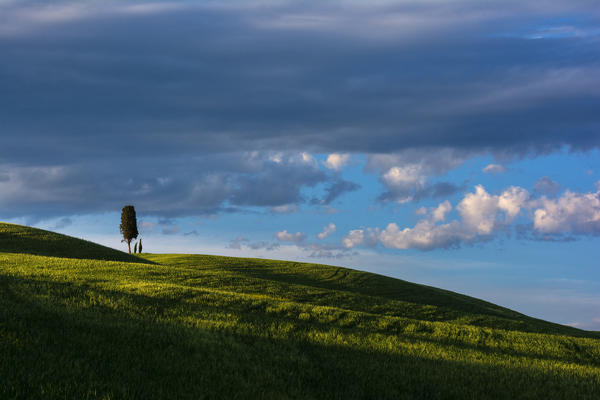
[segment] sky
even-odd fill
[[[0,1],[0,219],[57,231],[125,250],[119,234],[120,210],[125,204],[135,205],[144,251],[213,254],[295,260],[352,267],[476,296],[541,319],[600,331],[600,9],[596,0],[502,1],[459,0],[397,1],[103,1]]]

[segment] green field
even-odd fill
[[[53,233],[9,224],[0,224],[0,399],[288,399],[600,399],[600,334],[537,320],[493,304],[447,291],[341,267],[270,260],[194,255],[142,254],[139,258],[88,242]]]

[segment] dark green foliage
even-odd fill
[[[496,305],[448,291],[339,267],[269,260],[192,255],[144,255],[150,264],[45,257],[0,252],[0,399],[22,399],[362,399],[600,399],[600,334],[537,320]]]
[[[134,254],[138,253],[138,243],[136,242],[134,246],[134,250],[133,252]]]
[[[138,249],[138,253],[142,253],[142,240],[140,237],[139,242]]]
[[[131,253],[131,249],[130,245],[131,241],[137,238],[138,234],[136,214],[134,206],[130,205],[123,206],[121,217],[120,231],[123,237],[123,241],[125,241],[128,245],[128,252]]]

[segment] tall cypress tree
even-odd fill
[[[138,253],[142,253],[142,240],[140,237],[138,249]]]
[[[130,244],[132,240],[136,239],[138,236],[137,224],[136,213],[133,205],[127,205],[123,207],[121,217],[120,231],[123,236],[122,242],[126,242],[128,245],[128,251],[131,255],[131,248]]]

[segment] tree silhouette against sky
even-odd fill
[[[128,245],[128,251],[131,255],[131,248],[130,244],[132,240],[136,239],[138,236],[137,222],[135,209],[133,205],[127,205],[123,207],[121,217],[120,231],[123,236],[122,242],[126,242]]]

